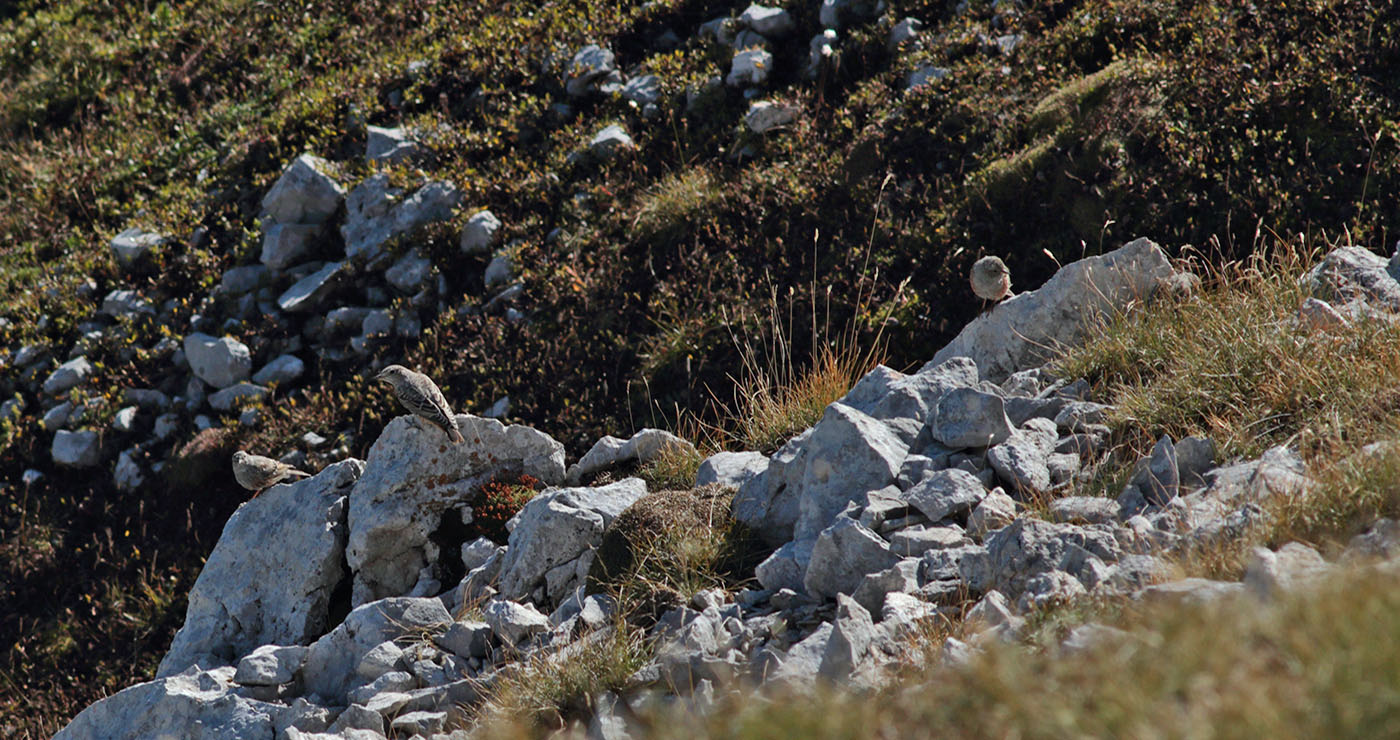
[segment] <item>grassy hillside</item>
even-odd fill
[[[656,2],[622,8],[598,3],[262,2],[223,0],[201,3],[26,2],[0,13],[0,308],[5,349],[41,342],[63,361],[108,290],[134,287],[157,306],[171,300],[173,321],[118,323],[85,350],[98,372],[75,392],[89,403],[87,426],[105,427],[126,388],[167,387],[181,375],[153,347],[198,312],[222,323],[230,307],[199,302],[226,269],[258,260],[258,201],[290,160],[306,151],[337,161],[349,183],[366,174],[363,123],[415,127],[436,155],[428,164],[391,173],[402,184],[447,178],[467,195],[460,219],[403,240],[426,247],[448,286],[446,311],[424,310],[424,336],[381,350],[434,374],[457,406],[478,411],[509,393],[515,418],[554,434],[577,455],[599,434],[693,418],[734,428],[726,414],[747,348],[783,345],[799,366],[833,335],[869,346],[878,333],[893,367],[918,365],[977,311],[962,277],[979,252],[1005,256],[1018,288],[1034,287],[1060,263],[1146,234],[1173,252],[1192,243],[1212,262],[1250,252],[1261,231],[1305,234],[1345,229],[1353,241],[1386,252],[1397,214],[1400,19],[1388,3],[1297,1],[1252,4],[1150,0],[1010,4],[905,2],[841,31],[824,73],[809,81],[801,69],[818,26],[816,3],[790,7],[800,31],[773,45],[774,74],[762,98],[800,106],[795,124],[760,138],[741,126],[747,103],[738,89],[721,87],[687,106],[686,89],[729,71],[730,50],[698,35],[700,23],[744,8],[716,2]],[[20,737],[48,735],[85,703],[149,675],[183,615],[185,593],[242,491],[156,483],[137,496],[117,493],[108,476],[53,469],[41,400],[7,361],[0,390],[26,402],[22,415],[0,427],[1,634],[14,636],[0,659],[0,712]],[[360,456],[396,408],[364,383],[361,363],[307,358],[310,384],[273,404],[261,427],[223,442],[280,452],[306,431],[345,438]],[[491,208],[518,249],[527,321],[457,310],[485,302],[480,259],[457,254],[460,223],[477,208]],[[568,101],[562,85],[571,54],[589,42],[611,47],[623,71],[659,75],[665,95],[653,120],[615,96]],[[131,225],[173,237],[142,273],[119,272],[106,241]],[[603,167],[569,165],[568,156],[608,123],[625,125],[638,150]],[[888,29],[906,15],[924,21],[920,47],[887,49]],[[905,76],[928,63],[950,70],[943,80],[906,92]],[[233,325],[260,365],[271,328]],[[194,438],[186,425],[160,456]],[[47,477],[29,487],[20,474],[33,466]],[[1006,54],[993,40],[1015,34],[1021,40]],[[680,45],[657,43],[669,29]]]

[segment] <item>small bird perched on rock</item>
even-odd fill
[[[252,454],[239,450],[233,454],[232,465],[235,478],[242,487],[255,492],[254,498],[267,488],[288,479],[311,477],[309,473],[296,469],[287,464],[268,457]]]
[[[995,256],[986,256],[977,260],[972,267],[970,274],[970,282],[974,294],[986,301],[998,302],[1012,295],[1009,269],[1001,259]]]
[[[460,444],[464,442],[464,438],[456,427],[455,418],[442,393],[435,383],[425,375],[408,369],[400,365],[394,364],[386,367],[377,374],[375,380],[389,384],[400,403],[411,413],[428,421],[444,430],[452,442]]]

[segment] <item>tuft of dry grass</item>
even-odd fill
[[[1253,456],[1276,444],[1297,440],[1306,455],[1333,454],[1380,437],[1394,427],[1394,411],[1400,407],[1400,327],[1381,321],[1358,321],[1343,329],[1310,332],[1293,324],[1300,305],[1310,294],[1303,278],[1321,252],[1281,239],[1244,262],[1209,270],[1206,288],[1197,300],[1157,303],[1143,311],[1117,317],[1086,345],[1069,351],[1055,365],[1064,376],[1095,379],[1099,397],[1116,406],[1109,423],[1118,430],[1130,430],[1144,446],[1165,432],[1177,438],[1200,433],[1215,439],[1225,455]]]
[[[1306,496],[1282,498],[1274,504],[1269,532],[1270,543],[1282,544],[1293,540],[1310,541],[1335,548],[1345,544],[1353,536],[1381,517],[1400,518],[1400,440],[1390,438],[1320,469],[1314,474],[1315,482]]]
[[[1187,572],[1214,577],[1239,577],[1249,546],[1302,540],[1325,544],[1343,542],[1377,517],[1400,515],[1400,458],[1392,446],[1374,454],[1357,453],[1367,443],[1396,438],[1400,420],[1400,326],[1381,320],[1364,319],[1324,330],[1307,330],[1294,321],[1301,303],[1311,295],[1306,274],[1335,242],[1274,239],[1247,261],[1209,269],[1201,295],[1186,301],[1161,301],[1108,322],[1084,347],[1070,350],[1055,363],[1059,373],[1094,379],[1098,397],[1116,407],[1109,420],[1119,440],[1112,464],[1102,466],[1100,478],[1132,463],[1164,432],[1176,439],[1201,433],[1215,440],[1223,458],[1254,457],[1277,444],[1292,444],[1302,453],[1314,484],[1307,495],[1272,500],[1263,524],[1241,539],[1204,545],[1180,554],[1179,565]]]
[[[724,197],[725,189],[719,185],[712,170],[704,166],[696,166],[676,171],[648,189],[638,199],[633,224],[642,234],[655,235],[686,227],[696,216],[721,203]]]
[[[748,529],[729,515],[734,490],[714,485],[688,490],[672,490],[649,494],[620,514],[605,533],[589,576],[588,591],[610,593],[616,597],[623,613],[643,624],[654,619],[668,608],[687,602],[696,593],[707,588],[732,588],[751,573],[759,550]]]
[[[645,481],[649,490],[662,490],[688,488],[694,484],[699,465],[704,460],[704,456],[694,448],[676,444],[671,444],[662,447],[655,456],[639,467],[637,475]]]
[[[537,652],[522,662],[509,666],[490,688],[487,702],[476,710],[476,719],[485,728],[485,737],[530,737],[561,729],[591,716],[596,698],[602,693],[621,689],[630,677],[650,659],[651,650],[641,629],[630,627],[620,618],[615,624],[588,635],[560,649]]]

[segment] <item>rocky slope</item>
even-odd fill
[[[1386,246],[1399,165],[1389,138],[1400,102],[1394,8],[1379,2],[1178,3],[1173,1],[800,3],[779,7],[667,0],[623,5],[574,0],[512,4],[360,0],[311,4],[275,0],[142,4],[65,0],[0,8],[0,319],[0,633],[0,734],[46,737],[81,706],[153,672],[184,615],[198,569],[245,495],[227,476],[227,453],[242,446],[316,471],[367,455],[398,407],[364,381],[366,370],[401,361],[437,377],[455,408],[543,429],[579,458],[599,436],[651,426],[685,429],[673,416],[723,425],[746,347],[778,347],[799,366],[839,333],[855,347],[884,346],[889,367],[918,369],[982,308],[965,297],[965,267],[986,250],[1011,264],[1017,289],[1041,285],[1062,263],[1151,233],[1173,258],[1205,253],[1213,260],[1264,247],[1260,235],[1345,231],[1371,250]],[[655,435],[603,445],[569,482],[590,483],[610,456],[647,455]],[[815,542],[807,529],[769,536],[790,572]],[[796,503],[749,489],[739,500],[746,517]],[[349,608],[354,579],[323,595],[332,624]],[[768,455],[807,420],[745,446]],[[843,411],[823,432],[870,425]],[[458,581],[457,563],[426,580]],[[307,614],[289,618],[307,632],[319,629]],[[426,544],[402,563],[434,560]],[[1020,361],[1017,349],[988,367]]]
[[[472,713],[512,671],[544,656],[558,661],[621,630],[645,629],[651,659],[613,691],[590,698],[581,722],[592,736],[627,737],[629,715],[677,702],[703,713],[719,693],[830,683],[858,688],[885,684],[892,668],[920,660],[920,625],[950,614],[964,621],[963,639],[946,638],[941,660],[964,663],[988,640],[1015,640],[1031,614],[1090,597],[1202,602],[1245,591],[1265,598],[1313,580],[1333,567],[1307,544],[1256,549],[1242,582],[1174,578],[1168,559],[1195,546],[1242,535],[1275,499],[1308,497],[1312,484],[1298,451],[1282,445],[1253,460],[1218,460],[1209,439],[1162,437],[1114,498],[1063,496],[1104,455],[1106,407],[1091,400],[1087,383],[1051,377],[1042,367],[1046,346],[1079,342],[1088,323],[1151,300],[1190,300],[1194,284],[1145,239],[1065,267],[1041,289],[1009,299],[978,319],[919,371],[906,375],[878,366],[774,455],[722,452],[703,463],[696,484],[736,488],[731,515],[765,543],[752,587],[699,589],[649,623],[597,587],[594,562],[615,522],[656,494],[637,478],[578,485],[681,441],[653,429],[626,441],[606,438],[566,473],[563,446],[536,430],[467,415],[456,418],[468,442],[459,447],[409,416],[391,422],[363,460],[345,460],[302,482],[278,486],[245,504],[231,518],[192,591],[185,621],[154,679],[91,705],[58,734],[60,738],[179,736],[266,738],[456,736],[491,716]],[[1366,315],[1393,322],[1400,268],[1362,249],[1335,250],[1307,276],[1314,293],[1295,319],[1299,331],[1319,332]],[[546,485],[510,520],[504,544],[467,535],[486,484],[523,475]],[[1383,521],[1350,548],[1361,557],[1395,551],[1395,526]],[[1071,648],[1113,635],[1108,627],[1084,625],[1070,633]]]

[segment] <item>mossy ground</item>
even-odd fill
[[[981,251],[1006,257],[1018,289],[1035,286],[1061,263],[1147,234],[1169,249],[1195,243],[1213,260],[1250,252],[1261,229],[1284,234],[1346,231],[1355,242],[1385,251],[1397,216],[1400,25],[1390,4],[1365,1],[1288,0],[1258,4],[1145,0],[1030,3],[1022,13],[995,12],[987,3],[910,2],[897,10],[926,22],[926,49],[893,54],[884,45],[894,14],[843,31],[833,66],[814,83],[800,75],[806,37],[776,43],[771,96],[803,107],[800,123],[759,141],[738,128],[746,105],[737,91],[724,89],[687,114],[683,87],[727,70],[728,53],[695,37],[698,24],[732,9],[726,3],[672,0],[627,7],[590,3],[281,2],[67,2],[10,4],[0,11],[0,306],[6,348],[43,340],[65,354],[107,290],[134,286],[156,303],[174,299],[176,325],[120,324],[87,351],[99,372],[74,394],[91,402],[91,423],[102,424],[120,405],[120,388],[160,386],[171,369],[147,349],[162,336],[175,336],[225,268],[256,260],[258,200],[291,158],[308,151],[340,161],[348,178],[362,176],[363,133],[353,121],[422,128],[438,156],[420,172],[401,167],[395,179],[449,178],[466,192],[466,209],[492,208],[519,247],[528,323],[487,316],[451,318],[459,305],[481,301],[480,262],[456,255],[454,224],[416,234],[458,297],[419,339],[387,350],[436,377],[456,406],[476,410],[509,393],[518,418],[558,437],[576,454],[600,435],[692,414],[719,424],[718,398],[730,404],[745,353],[733,337],[770,347],[773,307],[847,328],[856,347],[880,345],[895,367],[917,366],[977,312],[962,276]],[[117,494],[106,475],[54,471],[32,488],[17,483],[25,467],[46,465],[50,436],[33,422],[39,399],[29,398],[28,416],[6,431],[0,455],[3,584],[0,634],[14,636],[0,660],[0,722],[20,737],[46,737],[86,703],[148,676],[183,614],[183,595],[241,494],[235,487],[152,486],[138,495]],[[279,396],[261,429],[236,443],[275,453],[305,432],[354,432],[353,454],[362,455],[395,408],[348,365],[310,360],[313,388]],[[611,46],[621,67],[658,73],[671,99],[652,122],[615,97],[580,102],[571,120],[551,117],[570,54],[587,42]],[[607,122],[626,123],[639,148],[603,167],[568,168],[565,157]],[[105,242],[128,225],[158,230],[174,240],[133,274],[118,271]],[[821,356],[831,336],[799,319],[782,344],[800,367]],[[924,62],[948,67],[950,76],[921,90],[903,92],[903,76]],[[1022,33],[1022,44],[1004,58],[982,36]],[[816,4],[789,7],[805,31],[816,31]],[[650,45],[668,27],[685,41],[672,51]],[[262,353],[256,326],[233,331]],[[732,158],[747,143],[755,157]]]

